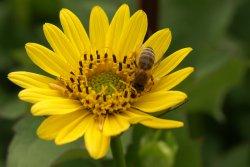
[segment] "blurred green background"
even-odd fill
[[[103,7],[111,19],[118,7],[123,3],[129,3],[132,12],[142,8],[147,12],[149,19],[149,28],[148,35],[161,28],[169,27],[173,35],[173,39],[167,55],[180,48],[190,46],[195,49],[184,61],[181,66],[195,66],[195,73],[175,89],[186,91],[189,96],[189,102],[177,109],[161,116],[167,118],[172,118],[185,121],[185,127],[173,130],[155,130],[136,125],[123,135],[125,153],[128,166],[161,167],[250,167],[249,145],[250,141],[250,72],[249,68],[250,46],[250,0],[182,0],[134,1],[130,0],[123,1],[95,0],[0,0],[0,116],[0,166],[17,167],[48,167],[113,166],[111,153],[104,159],[96,161],[90,159],[85,150],[81,148],[83,140],[59,147],[50,142],[42,141],[36,137],[35,130],[43,118],[32,117],[29,112],[29,104],[19,101],[17,95],[19,88],[5,78],[9,72],[19,70],[26,70],[43,73],[29,60],[24,49],[24,44],[31,41],[47,45],[42,32],[42,25],[47,22],[59,25],[58,13],[63,6],[75,12],[81,19],[87,28],[89,13],[92,7],[97,4]]]

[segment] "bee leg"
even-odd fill
[[[147,91],[151,91],[152,88],[155,83],[154,80],[153,76],[151,74],[150,79],[147,85]]]

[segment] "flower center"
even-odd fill
[[[121,91],[125,89],[126,87],[126,86],[124,82],[120,76],[111,71],[106,71],[108,72],[103,72],[97,75],[92,76],[89,80],[89,85],[96,93],[100,93],[101,91],[103,86],[106,87],[106,93],[107,95],[111,95],[117,91]]]
[[[65,86],[65,91],[66,95],[70,98],[76,99],[80,101],[85,109],[86,110],[98,116],[120,112],[127,110],[130,107],[131,103],[135,101],[138,96],[137,91],[133,88],[132,83],[137,68],[135,62],[135,58],[132,56],[128,57],[124,56],[122,60],[118,60],[114,54],[109,54],[106,52],[102,54],[98,52],[95,54],[84,54],[83,59],[79,61],[78,71],[71,71],[68,79],[62,78],[60,79]]]

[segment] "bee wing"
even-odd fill
[[[161,61],[162,61],[163,58],[162,58],[156,62],[155,63],[152,69],[152,71],[156,70],[158,66],[159,66]]]

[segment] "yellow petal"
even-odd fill
[[[53,99],[51,100],[45,100],[37,103],[32,106],[31,110],[32,114],[36,116],[45,115],[57,115],[70,113],[81,109],[82,107],[81,103],[77,100],[69,99]]]
[[[51,140],[55,139],[57,135],[62,129],[73,121],[80,117],[82,115],[82,111],[77,111],[72,113],[61,115],[50,116],[43,121],[37,130],[37,135],[41,138],[45,140]]]
[[[103,131],[104,135],[109,136],[114,136],[119,134],[128,129],[130,125],[127,119],[122,116],[118,114],[114,114],[116,115],[108,115],[105,120],[103,128]]]
[[[93,119],[92,119],[91,123],[90,123],[88,128],[84,136],[86,149],[87,149],[89,153],[92,158],[97,159],[104,157],[106,155],[109,148],[110,141],[110,137],[108,136],[103,135],[102,131],[100,131],[99,127],[99,123]]]
[[[58,77],[63,76],[68,76],[70,71],[70,68],[66,62],[60,57],[55,54],[55,53],[43,46],[35,43],[27,43],[25,46],[27,53],[32,61],[38,66],[45,71],[49,73]]]
[[[98,6],[95,6],[92,10],[90,15],[89,28],[90,39],[92,46],[94,49],[95,50],[99,50],[105,47],[106,34],[109,26],[109,23],[108,18],[102,8]]]
[[[170,30],[166,28],[167,29],[163,29],[159,31],[158,31],[151,36],[143,45],[143,47],[151,47],[153,50],[155,54],[155,62],[156,62],[161,59],[164,53],[165,53],[169,46],[172,38]]]
[[[183,92],[175,91],[159,91],[157,92],[149,93],[140,97],[139,98],[133,105],[133,107],[145,112],[149,112],[150,113],[159,111],[170,108],[179,104],[183,102],[187,97]]]
[[[119,56],[122,57],[126,55],[128,55],[128,56],[133,53],[140,48],[143,42],[147,29],[147,17],[145,13],[141,10],[139,10],[131,17],[127,25],[126,24],[122,32],[120,40],[118,46]]]
[[[14,83],[23,88],[50,88],[49,85],[49,83],[56,83],[57,81],[51,78],[41,75],[29,72],[21,71],[17,71],[19,72],[12,72],[8,74],[8,79],[12,81]]]
[[[67,9],[62,9],[60,12],[60,20],[65,34],[70,40],[78,49],[80,53],[89,53],[91,48],[90,41],[84,28],[81,22],[78,18],[74,13]]]
[[[47,23],[43,25],[43,30],[47,40],[48,41],[55,52],[57,54],[62,58],[66,60],[66,62],[70,64],[71,66],[71,68],[76,68],[78,67],[78,63],[80,59],[80,54],[78,50],[70,41],[66,36],[59,28],[54,25]]]
[[[159,118],[153,117],[153,118],[145,120],[141,120],[143,121],[139,122],[145,126],[153,128],[162,129],[167,129],[176,128],[183,127],[184,123],[183,125],[183,122],[172,120],[161,119]]]
[[[108,30],[106,38],[106,46],[107,48],[112,50],[116,55],[118,51],[118,43],[125,25],[128,23],[130,17],[130,13],[128,5],[124,4],[117,10],[117,11],[115,14],[109,27]]]
[[[154,68],[153,73],[153,77],[156,78],[160,78],[166,75],[170,72],[185,58],[192,50],[192,48],[183,48],[185,49],[181,49],[175,52],[166,58],[162,61],[161,61],[159,65]]]
[[[84,111],[82,111],[82,115],[78,117],[78,118],[71,122],[61,130],[60,131],[56,137],[55,139],[55,143],[58,145],[60,145],[68,143],[74,141],[83,136],[86,131],[90,121],[95,118],[88,112]]]
[[[149,119],[150,115],[146,114],[144,115],[140,115],[133,111],[138,111],[137,109],[131,108],[130,107],[129,111],[124,111],[120,113],[121,115],[127,119],[130,124],[136,124],[142,121],[142,120]]]
[[[129,111],[126,111],[126,114],[133,120],[135,120],[135,118],[139,118],[138,121],[133,123],[140,123],[144,125],[152,128],[163,129],[178,128],[183,126],[183,123],[178,121],[172,120],[163,119],[157,118],[142,112],[134,109],[130,109]],[[144,119],[141,119],[143,118],[144,116]]]
[[[50,89],[34,88],[29,88],[31,89],[26,89],[21,91],[18,95],[21,100],[32,103],[36,103],[40,101],[52,99],[57,98],[63,98],[63,96],[62,92],[55,90]]]
[[[176,86],[177,85],[190,75],[194,70],[194,68],[192,67],[189,67],[182,69],[173,73],[163,77],[157,82],[154,83],[156,84],[152,87],[151,91],[152,91],[169,90]]]

